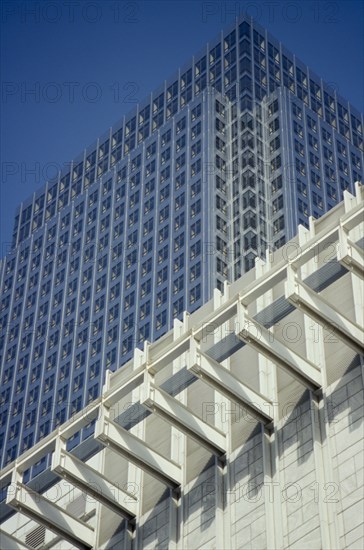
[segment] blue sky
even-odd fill
[[[2,174],[0,190],[1,238],[1,256],[7,251],[10,243],[16,206],[55,173],[56,168],[71,160],[134,106],[134,100],[141,100],[168,77],[193,54],[198,51],[241,11],[254,17],[276,37],[357,108],[363,111],[363,88],[364,44],[363,36],[364,12],[363,3],[358,0],[332,1],[311,0],[299,1],[259,0],[249,1],[141,0],[121,2],[117,0],[76,0],[70,3],[59,0],[26,1],[2,0],[2,53],[1,142]]]

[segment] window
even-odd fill
[[[199,173],[201,172],[201,159],[198,159],[195,163],[191,165],[191,177],[193,177]]]
[[[146,183],[145,186],[145,195],[151,194],[155,187],[155,181],[156,180],[152,179]]]
[[[146,148],[146,155],[147,159],[148,159],[154,155],[156,155],[155,154],[157,147],[156,143],[154,142]]]
[[[178,317],[182,314],[184,307],[184,301],[183,297],[179,297],[173,304],[173,318]]]
[[[174,282],[173,287],[173,293],[176,294],[184,289],[184,277],[182,274],[181,276],[177,278]]]
[[[183,207],[185,203],[185,194],[183,193],[176,197],[175,202],[175,209],[176,211]]]
[[[280,195],[274,200],[272,204],[273,206],[273,213],[275,213],[283,208],[283,195]]]
[[[201,220],[197,220],[196,222],[191,225],[190,235],[191,239],[195,238],[197,236],[201,233]]]
[[[114,306],[109,309],[108,322],[110,323],[116,319],[118,318],[119,312],[119,304],[115,304]]]
[[[201,104],[198,104],[193,110],[192,108],[191,115],[191,121],[194,121],[201,116]]]
[[[194,260],[193,259],[201,254],[201,241],[197,241],[196,243],[191,246],[190,251],[190,260]]]
[[[118,335],[118,326],[116,325],[114,326],[108,330],[107,344],[109,345],[116,341],[117,341]]]
[[[162,202],[168,198],[170,193],[170,188],[168,185],[161,189],[160,194],[160,202]]]
[[[165,227],[159,230],[158,239],[159,243],[161,243],[167,239],[168,239],[169,233],[169,228],[170,227],[166,226]]]
[[[184,266],[184,254],[182,254],[175,259],[174,264],[174,272],[176,272],[183,268]]]
[[[191,282],[197,279],[201,274],[201,266],[200,262],[199,262],[192,267],[190,271],[190,280]]]
[[[97,377],[99,377],[98,376],[100,372],[100,361],[98,361],[96,362],[90,366],[90,370],[89,379],[91,380]]]
[[[153,259],[149,258],[144,262],[143,261],[141,272],[142,277],[143,277],[147,275],[151,272],[152,268],[152,260]]]
[[[168,166],[163,170],[161,171],[160,176],[160,182],[162,183],[166,181],[170,176],[170,166]]]
[[[270,152],[271,154],[278,150],[280,146],[280,138],[278,135],[277,137],[273,139],[270,143]]]
[[[165,288],[160,291],[160,292],[157,293],[156,302],[156,307],[159,307],[166,303],[167,299],[167,288]]]
[[[321,210],[323,209],[323,201],[322,197],[317,194],[318,193],[312,192],[312,199],[313,205]]]
[[[161,137],[161,145],[164,146],[168,143],[170,142],[171,138],[171,130],[166,131]]]
[[[308,207],[306,202],[300,199],[298,199],[298,208],[299,212],[305,216],[306,218],[308,215]]]
[[[269,135],[271,135],[276,131],[279,129],[279,122],[278,117],[271,122],[269,124]]]
[[[167,317],[167,313],[165,310],[163,311],[157,315],[156,320],[156,330],[160,330],[166,325]]]
[[[146,280],[141,286],[141,297],[143,297],[147,295],[151,292],[151,279]],[[133,301],[131,305],[133,305],[134,301],[134,297],[133,300]]]
[[[318,150],[318,141],[310,132],[308,136],[309,144],[309,145],[315,149],[316,150]]]
[[[190,295],[190,303],[193,304],[198,301],[201,297],[201,286],[199,283],[196,287],[191,290]]]
[[[201,133],[201,122],[199,122],[194,126],[192,127],[191,132],[191,136],[192,140],[196,139]]]
[[[123,331],[126,332],[132,328],[133,327],[134,319],[134,315],[133,313],[124,318],[123,327]]]
[[[168,272],[167,266],[166,266],[162,268],[162,269],[158,271],[157,276],[157,284],[159,285],[166,281],[167,280]]]
[[[151,252],[153,243],[153,239],[151,236],[148,240],[143,243],[142,250],[142,255],[144,256]]]
[[[331,185],[327,184],[327,193],[328,197],[332,199],[333,200],[337,200],[337,193],[335,187],[334,187]]]
[[[127,310],[134,305],[135,301],[135,292],[133,291],[125,297],[124,308],[126,310]]]
[[[317,124],[315,120],[311,117],[307,115],[307,125],[309,128],[311,130],[316,133],[317,131]]]
[[[179,234],[174,240],[174,251],[177,251],[184,246],[184,233]]]
[[[275,220],[273,224],[273,228],[274,234],[275,234],[284,229],[284,216],[280,216],[277,220]]]
[[[183,135],[176,141],[176,152],[178,152],[183,148],[185,147],[186,141],[186,137],[187,136]]]
[[[268,107],[268,115],[269,117],[274,115],[277,111],[278,113],[279,106],[278,101],[276,98]]]
[[[121,289],[120,283],[117,283],[111,287],[110,290],[110,299],[111,301],[115,299],[120,296],[120,287]]]
[[[128,288],[134,284],[135,284],[136,277],[136,273],[135,270],[134,270],[126,276],[125,288]],[[121,265],[120,266],[121,268]],[[120,271],[121,273],[121,270]]]
[[[140,319],[142,320],[146,318],[146,317],[150,315],[150,300],[147,301],[147,302],[140,306]]]
[[[151,198],[145,201],[144,206],[144,214],[146,214],[150,212],[150,211],[154,209],[154,197],[151,197]]]
[[[178,121],[176,125],[176,133],[178,134],[185,129],[186,125],[186,117],[184,117]]]

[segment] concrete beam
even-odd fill
[[[201,341],[209,334],[211,329],[211,325],[215,327],[219,326],[233,317],[236,312],[238,297],[236,296],[224,303],[205,319],[203,323],[198,327],[193,327],[193,336],[196,340]]]
[[[197,348],[196,344],[192,344],[191,348],[196,347],[194,351],[191,349],[191,354],[190,363],[187,368],[191,371],[203,381],[240,406],[247,410],[249,414],[265,425],[269,424],[274,420],[268,411],[272,411],[273,404],[268,398],[252,389],[242,382],[234,375],[219,363]]]
[[[119,384],[107,390],[104,394],[102,400],[103,405],[109,407],[121,400],[124,397],[129,394],[141,384],[143,383],[146,366],[147,365],[143,365],[133,372],[127,377]]]
[[[176,399],[153,384],[146,380],[144,388],[144,397],[141,403],[145,407],[162,418],[207,449],[211,453],[219,457],[223,456],[226,452],[227,444],[225,434],[216,428],[207,423],[193,413],[184,405]]]
[[[333,335],[335,335],[357,353],[362,354],[364,343],[364,332],[362,328],[354,322],[348,319],[332,306],[321,296],[310,288],[297,278],[294,270],[290,268],[287,273],[287,278],[285,292],[286,299],[296,307],[325,327],[331,330]]]
[[[182,481],[182,470],[180,465],[166,458],[157,452],[140,439],[112,421],[106,408],[104,406],[100,417],[96,423],[94,437],[104,445],[110,448],[115,452],[126,458],[133,463],[169,487],[175,489],[181,485]]]
[[[23,542],[18,539],[14,536],[10,534],[5,532],[4,530],[0,529],[0,548],[8,550],[32,550],[30,546],[27,545]]]
[[[149,349],[148,366],[148,371],[153,374],[155,374],[170,364],[181,355],[188,350],[189,344],[189,334],[184,334],[178,338],[171,343],[163,352],[158,354],[159,355],[154,356],[152,347]]]
[[[260,324],[248,316],[244,311],[245,308],[241,305],[238,312],[238,321],[236,329],[236,336],[243,341],[255,349],[260,353],[272,361],[302,383],[306,387],[314,391],[320,388],[322,384],[322,376],[319,368],[302,357],[275,338],[273,334]]]
[[[12,485],[12,490],[8,492],[6,504],[14,508],[21,513],[55,533],[75,546],[83,550],[87,550],[93,548],[95,543],[95,536],[94,529],[89,526],[84,522],[76,518],[57,505],[38,493],[32,490],[17,480]]]
[[[114,512],[122,516],[128,520],[134,520],[137,510],[137,501],[136,497],[129,493],[122,490],[115,485],[102,474],[66,451],[62,442],[58,439],[52,459],[51,470],[89,495],[109,508]]]
[[[350,239],[344,230],[340,227],[339,236],[339,244],[337,252],[337,259],[340,264],[350,271],[351,271],[362,279],[364,279],[364,251]]]

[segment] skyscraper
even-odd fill
[[[100,394],[105,369],[115,370],[132,357],[134,347],[162,336],[185,310],[194,311],[210,298],[215,287],[222,289],[224,280],[234,280],[253,266],[255,257],[264,254],[266,249],[280,247],[296,233],[297,224],[307,225],[309,214],[318,217],[340,201],[344,188],[353,191],[353,183],[363,177],[363,117],[359,113],[263,29],[242,17],[139,105],[72,162],[71,167],[20,205],[15,220],[12,249],[1,263],[1,296],[0,313],[2,340],[0,431],[3,467]],[[75,437],[74,445],[90,432]]]

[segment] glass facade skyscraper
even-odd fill
[[[72,162],[70,167],[19,206],[15,221],[12,248],[1,263],[1,395],[0,438],[3,467],[99,395],[106,369],[115,370],[132,357],[134,348],[163,335],[184,311],[194,311],[210,298],[215,287],[222,289],[224,280],[234,280],[253,266],[255,257],[264,255],[267,248],[278,248],[295,235],[298,224],[308,225],[308,216],[318,217],[342,200],[342,192],[363,177],[363,116],[258,25],[242,17],[217,39],[211,42],[169,80]],[[74,445],[89,434],[91,427],[75,437]],[[45,468],[41,462],[32,474]]]

